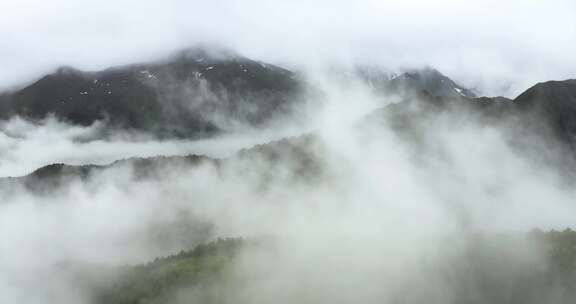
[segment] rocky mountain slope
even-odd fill
[[[147,131],[162,137],[201,137],[235,128],[235,122],[244,125],[261,126],[286,114],[298,105],[298,100],[310,86],[298,74],[273,65],[255,61],[229,52],[208,52],[199,48],[180,52],[162,61],[117,67],[97,72],[84,72],[69,68],[62,68],[22,89],[0,95],[0,119],[6,119],[18,115],[32,119],[40,119],[52,114],[71,123],[86,125],[103,118],[111,126]],[[442,113],[454,113],[453,117],[473,117],[488,125],[501,125],[509,133],[512,144],[521,149],[538,144],[537,154],[550,149],[551,144],[560,144],[559,152],[546,156],[549,161],[559,157],[562,163],[574,158],[574,137],[576,133],[576,80],[554,81],[536,84],[512,100],[502,97],[477,97],[473,91],[462,87],[438,71],[431,69],[415,70],[393,75],[379,69],[362,67],[356,70],[354,75],[362,80],[379,94],[396,94],[403,102],[388,105],[371,114],[366,120],[377,119],[384,121],[400,134],[414,139],[415,134],[425,135],[427,126],[421,122]],[[48,172],[69,172],[57,169],[57,165],[42,170]],[[31,176],[44,176],[40,170]]]
[[[67,67],[61,68],[18,91],[0,94],[0,118],[5,119],[18,115],[33,119],[40,119],[52,115],[75,124],[88,125],[98,120],[106,120],[111,126],[147,131],[163,136],[197,137],[233,127],[234,123],[254,125],[260,125],[287,111],[290,100],[294,99],[301,89],[294,73],[279,67],[259,62],[228,52],[212,52],[201,49],[190,49],[178,53],[162,61],[121,66],[95,72],[86,72]]]

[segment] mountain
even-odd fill
[[[87,181],[90,177],[107,170],[113,170],[119,168],[128,168],[132,177],[139,180],[155,177],[154,173],[159,169],[171,166],[177,167],[186,166],[193,166],[203,162],[209,162],[217,165],[219,160],[203,156],[193,155],[186,156],[159,156],[148,158],[133,158],[118,160],[107,165],[72,165],[60,163],[48,165],[37,169],[33,172],[27,175],[18,177],[4,177],[0,178],[0,189],[6,193],[11,193],[11,191],[19,191],[20,186],[31,193],[35,193],[43,195],[53,193],[64,188],[75,180]]]
[[[547,123],[553,130],[556,136],[576,148],[574,140],[576,139],[576,80],[557,81],[550,81],[537,84],[518,96],[513,102],[521,109],[535,113]]]
[[[434,96],[441,97],[461,97],[472,98],[477,96],[472,91],[461,86],[435,69],[428,68],[426,69],[409,71],[394,78],[390,81],[389,89],[396,90],[400,90],[408,88],[420,92],[426,92]]]
[[[383,93],[391,93],[403,95],[410,97],[419,94],[428,94],[435,97],[452,98],[460,97],[473,98],[477,95],[471,90],[463,87],[433,68],[415,69],[408,70],[399,74],[372,67],[360,67],[356,69],[355,74],[365,81],[368,85]]]
[[[193,299],[201,303],[223,303],[225,297],[221,291],[226,288],[225,275],[230,275],[231,266],[242,250],[259,248],[264,246],[262,240],[245,240],[241,238],[223,238],[207,243],[202,243],[189,250],[183,250],[176,254],[164,257],[159,257],[145,264],[127,266],[120,270],[108,269],[106,281],[101,278],[93,278],[89,271],[76,271],[77,275],[87,282],[94,282],[86,291],[93,296],[91,303],[121,304],[136,303],[173,303],[171,296],[176,292],[187,292],[187,302]]]
[[[413,92],[402,102],[388,105],[370,114],[362,123],[376,122],[388,124],[401,138],[417,147],[416,152],[428,148],[427,134],[433,132],[438,119],[448,118],[455,123],[460,119],[473,120],[481,124],[500,128],[506,136],[512,146],[520,151],[532,153],[535,158],[544,163],[557,163],[568,170],[576,165],[576,154],[574,148],[574,143],[576,108],[576,80],[567,80],[537,84],[513,100],[501,97],[485,97],[473,98],[462,96],[441,97],[432,95],[427,91]],[[267,161],[270,166],[287,161],[298,164],[298,172],[305,173],[299,176],[314,176],[323,172],[318,158],[305,147],[318,144],[312,134],[298,138],[285,139],[251,148],[240,152],[235,157],[251,158]],[[159,157],[148,159],[134,159],[117,162],[108,166],[71,166],[57,164],[45,167],[25,177],[10,180],[23,182],[31,188],[42,189],[40,181],[50,180],[50,187],[65,183],[67,177],[82,177],[98,170],[130,163],[135,168],[141,168],[136,176],[145,176],[146,168],[173,162],[190,160],[199,161],[222,162],[207,157],[191,156],[187,157]],[[281,156],[291,158],[281,160]],[[449,113],[452,115],[439,115],[443,113]],[[6,184],[4,178],[0,184]]]
[[[80,262],[63,264],[62,269],[84,284],[81,289],[92,299],[91,303],[121,304],[134,303],[245,303],[246,296],[260,290],[268,302],[272,302],[277,293],[269,291],[267,281],[250,280],[255,273],[263,272],[257,267],[266,267],[266,280],[284,277],[278,271],[292,266],[283,264],[291,260],[272,259],[276,242],[281,242],[282,238],[262,237],[258,238],[220,238],[168,256],[158,257],[146,263],[117,267],[106,265],[84,265]],[[549,231],[535,230],[529,233],[513,234],[487,234],[471,236],[463,246],[457,239],[444,249],[447,253],[444,260],[436,261],[433,256],[426,257],[438,263],[433,267],[422,266],[418,276],[433,277],[441,281],[455,303],[572,303],[576,295],[573,286],[576,280],[576,232],[566,229],[562,231]],[[431,296],[419,283],[418,278],[401,282],[404,288],[401,297],[404,303],[428,303]],[[324,289],[315,289],[305,284],[285,285],[301,302],[312,303]],[[531,262],[517,248],[540,248],[540,258]],[[234,265],[248,257],[256,259],[244,270],[249,275],[239,275]],[[306,280],[306,272],[293,272],[295,281]],[[333,292],[339,297],[354,289],[343,289],[335,288]],[[341,262],[354,269],[354,260],[348,259]],[[332,250],[338,255],[339,246],[333,246]],[[318,244],[325,244],[318,238]]]
[[[259,127],[292,113],[299,105],[298,101],[310,86],[297,73],[269,64],[252,60],[227,50],[217,49],[193,48],[181,51],[161,60],[115,67],[100,71],[83,71],[69,67],[62,67],[31,84],[16,91],[0,93],[0,119],[8,119],[17,115],[33,120],[42,119],[51,115],[73,124],[88,125],[103,119],[108,127],[144,131],[163,138],[168,137],[196,138],[236,129],[240,126]],[[473,93],[457,84],[434,69],[413,70],[397,75],[378,68],[365,66],[356,68],[350,75],[359,78],[380,93],[401,93],[408,98],[416,93],[425,92],[437,97],[474,97]]]
[[[85,125],[104,119],[111,128],[135,129],[151,133],[159,137],[176,137],[195,138],[235,129],[239,126],[261,127],[289,114],[299,106],[300,97],[310,92],[312,86],[296,73],[273,65],[255,61],[229,51],[196,48],[182,51],[157,61],[110,68],[102,71],[90,72],[64,67],[19,90],[0,94],[0,119],[7,119],[17,115],[32,119],[40,119],[52,115],[71,123]],[[377,119],[384,121],[399,133],[412,138],[426,134],[438,113],[451,112],[453,118],[466,117],[482,120],[483,124],[504,126],[514,146],[520,149],[539,143],[539,151],[551,150],[552,145],[560,142],[562,157],[574,158],[576,147],[576,80],[552,81],[537,84],[512,100],[502,97],[477,97],[474,91],[463,87],[438,71],[430,68],[393,73],[377,67],[362,66],[347,71],[337,70],[332,72],[341,80],[359,79],[378,93],[388,96],[394,94],[401,97],[401,102],[388,105],[369,116],[366,120]]]
[[[89,125],[98,120],[105,119],[112,126],[123,128],[150,131],[160,136],[196,137],[235,127],[233,123],[257,126],[288,112],[291,102],[302,88],[294,73],[276,66],[255,61],[229,52],[198,49],[190,49],[156,62],[135,64],[117,67],[95,72],[86,72],[67,67],[60,68],[53,73],[18,91],[0,94],[0,119],[7,119],[15,115],[33,119],[41,119],[51,115],[75,124]]]
[[[215,158],[207,156],[193,154],[180,156],[159,156],[143,158],[139,157],[118,160],[106,165],[72,165],[60,163],[48,165],[37,169],[28,175],[16,177],[0,177],[0,189],[8,193],[12,191],[19,191],[20,186],[33,193],[46,194],[57,192],[74,181],[81,180],[85,182],[94,176],[107,170],[124,169],[128,170],[130,176],[136,180],[157,179],[157,174],[163,170],[188,168],[192,170],[200,165],[209,165],[218,171],[222,166],[228,165],[241,173],[252,170],[251,166],[255,165],[266,166],[271,174],[284,168],[287,163],[291,164],[293,175],[284,177],[291,178],[290,183],[312,183],[325,173],[322,160],[318,154],[322,147],[315,136],[310,134],[286,138],[240,150],[236,154],[226,158]],[[268,183],[267,177],[263,176],[262,184]],[[239,163],[247,167],[238,166]]]

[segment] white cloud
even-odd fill
[[[342,94],[335,90],[330,96],[328,121],[321,122],[316,143],[299,147],[315,157],[324,170],[319,179],[305,180],[298,165],[302,155],[289,149],[278,148],[279,157],[237,156],[216,166],[208,163],[195,166],[177,161],[160,166],[148,178],[135,178],[129,164],[108,168],[85,179],[72,181],[53,193],[39,194],[14,187],[1,189],[0,227],[0,300],[12,303],[41,303],[49,294],[57,303],[89,303],[79,291],[85,282],[74,279],[62,264],[86,263],[99,267],[138,262],[175,252],[190,245],[188,238],[201,237],[188,227],[178,229],[183,213],[185,222],[192,226],[209,223],[212,228],[207,236],[253,236],[270,235],[278,237],[277,250],[247,254],[238,266],[241,277],[249,277],[251,281],[240,280],[245,291],[259,299],[277,299],[279,290],[302,291],[300,283],[311,288],[305,296],[294,293],[296,299],[307,296],[328,301],[347,296],[383,301],[404,290],[395,284],[428,275],[420,287],[444,294],[458,293],[453,284],[435,277],[445,257],[458,253],[459,240],[466,241],[470,231],[525,231],[532,228],[563,228],[574,223],[573,189],[560,186],[554,169],[531,161],[508,145],[499,127],[478,125],[474,119],[446,119],[439,117],[425,122],[423,137],[437,145],[429,149],[414,149],[383,124],[357,126],[341,114],[347,109],[333,104],[350,104],[350,100],[368,99],[368,94]],[[44,137],[55,145],[67,147],[71,137],[89,133],[87,129],[74,129],[54,123],[41,128],[12,123],[11,131],[24,130],[36,141]],[[95,150],[80,146],[71,154],[91,158]],[[525,258],[538,252],[515,249],[515,256]],[[46,144],[33,147],[35,152],[54,154]],[[429,273],[419,266],[423,260],[434,270]],[[100,149],[123,149],[110,144]],[[169,230],[158,237],[159,227]],[[537,259],[527,266],[538,266],[541,261]],[[434,297],[429,303],[446,303]],[[430,258],[432,253],[440,256],[439,261]],[[148,143],[149,149],[156,149],[156,143]],[[233,299],[239,303],[254,301]],[[334,272],[347,274],[335,277]],[[342,123],[329,121],[334,117]],[[367,105],[360,103],[358,111]]]
[[[0,122],[0,177],[13,177],[26,175],[41,167],[52,164],[62,163],[72,165],[82,165],[89,164],[106,165],[118,160],[139,157],[171,156],[195,154],[219,158],[228,156],[240,150],[271,141],[283,136],[292,136],[303,132],[302,128],[294,128],[288,127],[257,131],[247,131],[228,134],[212,138],[200,140],[159,140],[149,135],[135,132],[117,131],[110,136],[104,136],[99,132],[102,126],[98,123],[88,127],[73,126],[60,122],[53,118],[49,118],[39,123],[32,123],[17,117],[5,122]]]
[[[279,256],[248,270],[276,269],[276,276],[257,282],[254,296],[278,298],[276,291],[302,283],[318,288],[312,295],[328,301],[341,294],[380,297],[382,275],[390,283],[422,274],[413,261],[428,255],[425,240],[444,247],[444,236],[467,229],[506,231],[564,227],[575,222],[572,187],[562,187],[555,169],[532,161],[509,146],[497,127],[482,125],[468,119],[432,121],[421,135],[441,149],[417,152],[423,159],[413,160],[410,147],[384,126],[357,128],[356,121],[379,103],[362,88],[333,86],[329,82],[318,87],[325,92],[325,112],[311,116],[317,123],[320,146],[312,148],[328,171],[316,184],[308,184],[284,157],[271,163],[264,158],[233,159],[219,168],[209,165],[194,167],[179,163],[163,166],[149,179],[133,179],[129,165],[106,169],[85,180],[72,182],[55,194],[38,195],[12,185],[0,189],[0,300],[9,303],[40,303],[49,295],[58,303],[84,303],[83,295],[75,295],[78,285],[58,268],[62,261],[121,263],[146,260],[158,255],[170,253],[189,244],[178,240],[166,245],[150,239],[158,224],[173,230],[184,210],[194,217],[213,224],[215,235],[257,235],[272,233],[285,236]],[[0,41],[7,42],[0,50],[0,84],[10,86],[64,62],[89,69],[157,56],[168,50],[207,39],[226,44],[248,55],[285,64],[308,66],[327,63],[374,62],[386,65],[433,65],[468,84],[478,83],[489,91],[500,91],[499,85],[511,82],[511,93],[536,80],[571,77],[576,65],[571,58],[574,48],[574,4],[568,1],[432,1],[256,1],[74,1],[6,0],[0,3]],[[89,163],[111,161],[118,158],[199,152],[221,153],[268,140],[273,134],[194,142],[160,142],[138,135],[92,138],[99,127],[72,127],[50,119],[39,126],[16,119],[0,124],[0,175],[23,173],[52,162]],[[175,229],[168,236],[195,235]],[[397,291],[394,284],[385,284],[385,291]],[[433,284],[431,288],[443,293],[450,291]],[[333,275],[347,271],[347,276]],[[429,286],[432,279],[419,286]]]
[[[315,0],[310,1],[230,0],[202,1],[136,1],[132,0],[104,1],[87,0],[75,1],[5,0],[0,5],[0,39],[4,42],[0,55],[0,86],[14,85],[59,65],[66,64],[92,69],[154,57],[180,47],[206,41],[230,46],[250,56],[287,65],[306,65],[317,63],[352,61],[373,62],[388,66],[432,65],[469,86],[477,86],[489,94],[503,93],[512,96],[538,81],[575,77],[576,63],[571,59],[576,50],[576,5],[570,0],[536,1],[467,1],[443,0],[377,1],[373,0],[339,1]]]

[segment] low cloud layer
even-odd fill
[[[161,140],[149,133],[116,129],[109,130],[102,121],[86,127],[73,125],[59,121],[53,117],[49,117],[41,121],[32,122],[19,117],[15,117],[7,121],[0,121],[0,177],[15,177],[28,175],[37,169],[53,164],[82,165],[107,165],[116,161],[133,158],[149,158],[161,156],[169,156],[200,155],[215,158],[227,157],[242,149],[247,149],[256,145],[264,144],[282,137],[299,135],[306,131],[305,126],[292,127],[285,126],[258,131],[245,128],[237,132],[232,131],[201,140],[171,139]]]
[[[572,188],[563,186],[557,168],[537,162],[510,146],[501,127],[482,124],[480,120],[449,115],[422,120],[426,130],[419,134],[432,144],[420,149],[381,121],[366,122],[363,117],[381,103],[362,87],[343,89],[328,82],[320,86],[325,92],[315,130],[307,140],[291,139],[292,145],[271,144],[275,157],[257,151],[234,156],[220,163],[207,162],[196,165],[177,160],[156,168],[155,173],[145,178],[135,176],[130,163],[100,171],[85,179],[78,179],[50,194],[38,194],[14,187],[2,194],[0,206],[0,300],[12,303],[40,303],[47,299],[59,303],[86,303],[87,295],[65,266],[73,261],[101,267],[144,261],[189,247],[196,242],[219,236],[272,236],[278,239],[278,251],[248,252],[238,264],[239,278],[250,278],[242,294],[244,301],[306,301],[317,303],[354,298],[372,302],[393,301],[395,294],[413,295],[402,289],[402,282],[414,280],[414,284],[436,295],[430,303],[442,303],[455,291],[448,281],[430,285],[431,277],[418,275],[426,269],[418,261],[427,261],[427,267],[441,267],[442,256],[460,247],[442,246],[447,238],[465,242],[472,232],[524,232],[533,228],[564,228],[576,221]],[[91,133],[94,128],[71,128],[53,120],[39,126],[13,120],[2,128],[5,134],[18,130],[23,142],[50,139],[51,145],[36,145],[37,151],[52,157],[62,155],[91,158],[114,147],[125,147],[131,153],[145,146],[118,138],[111,142],[85,146],[72,144],[72,138]],[[538,252],[526,248],[514,254],[532,266],[539,265]],[[146,149],[175,148],[179,151],[187,147],[185,143],[146,143]],[[2,141],[18,145],[10,136]]]

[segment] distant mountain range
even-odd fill
[[[159,61],[114,67],[101,71],[87,72],[68,67],[63,67],[27,86],[15,91],[0,93],[0,119],[8,119],[16,115],[31,119],[42,119],[50,115],[74,124],[89,125],[98,120],[104,120],[112,127],[145,131],[161,137],[197,138],[232,129],[237,125],[260,126],[290,112],[297,107],[302,95],[310,86],[304,79],[294,72],[269,64],[252,60],[229,51],[198,49],[184,50]],[[447,77],[432,69],[416,70],[397,75],[388,73],[377,68],[360,67],[353,74],[381,93],[401,93],[426,91],[435,96],[448,97],[475,97],[473,92],[458,85]]]
[[[116,67],[96,72],[85,72],[69,68],[62,68],[19,90],[0,94],[0,119],[8,119],[16,115],[31,119],[41,119],[51,115],[74,124],[88,125],[98,120],[105,120],[111,127],[141,130],[163,137],[199,138],[233,129],[235,123],[258,127],[290,113],[311,85],[296,73],[273,65],[252,60],[230,52],[209,52],[199,48],[180,52],[161,61]],[[560,143],[568,154],[565,158],[574,160],[576,128],[576,80],[552,81],[537,84],[512,100],[502,97],[477,97],[474,91],[463,87],[439,72],[430,68],[395,74],[388,73],[377,68],[363,67],[353,71],[351,75],[362,80],[377,93],[398,96],[403,101],[382,107],[367,118],[383,120],[401,134],[423,133],[419,121],[443,111],[456,111],[460,113],[473,113],[489,124],[509,123],[511,142],[520,149],[533,144],[532,139],[538,137],[540,145],[546,145],[547,140],[553,139]],[[37,177],[70,171],[63,165],[53,165],[31,174]],[[75,176],[84,169],[75,168]],[[547,146],[539,146],[543,152]]]

